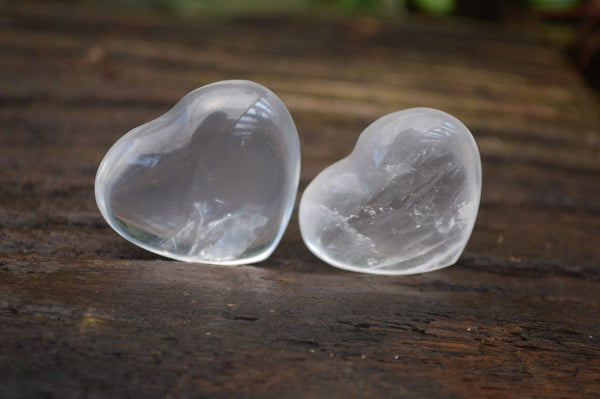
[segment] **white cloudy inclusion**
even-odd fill
[[[178,260],[230,265],[255,262],[266,259],[276,247],[289,221],[297,191],[300,163],[299,141],[295,125],[286,107],[270,90],[254,82],[236,80],[213,83],[186,94],[167,114],[134,129],[117,141],[105,156],[98,170],[95,185],[96,200],[102,215],[117,232],[131,242],[153,252]]]
[[[401,111],[384,116],[366,128],[359,138],[355,148],[350,155],[327,168],[312,181],[303,194],[300,205],[299,218],[302,236],[309,249],[322,260],[342,269],[377,274],[410,274],[427,272],[454,264],[464,249],[474,225],[479,205],[481,186],[481,166],[479,153],[475,141],[467,128],[457,119],[442,111],[426,108],[415,108]]]

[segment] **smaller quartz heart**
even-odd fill
[[[298,135],[291,115],[278,97],[265,87],[251,81],[233,80],[214,83],[190,92],[164,115],[132,130],[117,141],[104,157],[97,172],[95,184],[96,201],[104,218],[119,234],[136,245],[158,254],[178,260],[230,265],[256,262],[266,259],[273,251],[280,240],[291,216],[299,179],[300,155]]]
[[[428,108],[413,108],[386,115],[367,127],[360,136],[352,154],[322,171],[306,188],[301,200],[299,214],[300,229],[304,242],[314,254],[329,264],[347,270],[377,274],[409,274],[422,273],[452,265],[458,260],[472,232],[479,206],[481,187],[481,163],[477,146],[469,130],[456,118],[444,112]]]

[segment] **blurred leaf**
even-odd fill
[[[569,7],[573,5],[577,4],[581,2],[580,0],[527,0],[530,6],[538,8],[546,8],[557,9]]]
[[[414,5],[423,11],[433,13],[442,14],[446,14],[451,13],[454,9],[456,5],[456,0],[413,0]]]

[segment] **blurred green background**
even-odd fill
[[[319,9],[332,11],[349,12],[359,12],[377,14],[402,13],[409,11],[416,11],[433,14],[445,14],[460,13],[466,9],[476,11],[483,15],[494,15],[501,9],[506,7],[506,3],[514,3],[523,7],[542,9],[553,9],[558,10],[572,6],[582,2],[581,0],[516,0],[510,1],[486,0],[347,0],[89,0],[98,3],[118,3],[136,7],[144,7],[191,15],[208,12],[213,13],[244,13],[258,11],[293,11]]]

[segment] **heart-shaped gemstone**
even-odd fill
[[[105,156],[98,170],[95,183],[96,202],[104,218],[122,236],[138,246],[167,257],[185,261],[229,265],[256,262],[266,259],[273,251],[280,240],[290,218],[298,186],[300,162],[299,141],[295,125],[289,112],[279,98],[267,88],[250,81],[233,80],[214,83],[190,92],[165,114],[152,121],[133,129],[117,141]]]
[[[302,236],[309,249],[318,257],[334,266],[348,270],[378,274],[410,274],[427,272],[454,264],[464,249],[474,225],[479,205],[481,186],[481,164],[478,149],[470,132],[459,120],[444,112],[428,108],[413,108],[393,113],[380,118],[364,130],[351,154],[323,171],[309,184],[301,199],[299,217]]]

